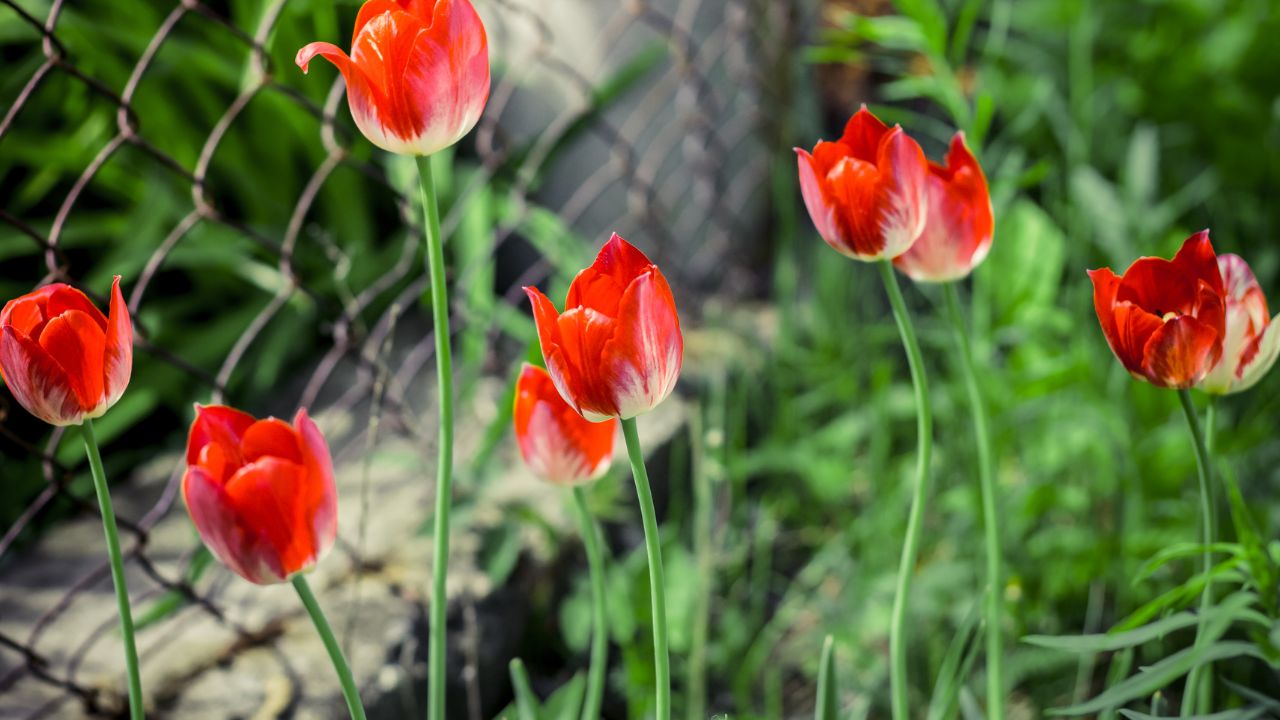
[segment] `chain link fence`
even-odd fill
[[[357,5],[294,1],[139,0],[92,9],[57,0],[0,0],[0,45],[9,77],[0,87],[0,280],[12,295],[51,281],[74,283],[105,307],[105,277],[122,274],[138,349],[130,395],[146,396],[103,419],[131,580],[135,611],[166,597],[221,624],[248,646],[272,646],[273,630],[244,624],[229,609],[228,576],[201,583],[196,548],[157,561],[154,534],[161,521],[177,516],[181,466],[168,457],[161,484],[147,491],[132,486],[130,474],[157,454],[148,447],[179,448],[191,401],[223,403],[284,415],[299,405],[353,413],[353,428],[368,426],[430,447],[432,406],[410,391],[432,361],[433,344],[421,304],[427,287],[412,166],[372,151],[349,120],[341,78],[321,63],[305,79],[288,60],[302,39],[345,41]],[[446,193],[453,313],[462,375],[503,375],[530,338],[521,285],[563,282],[614,229],[643,248],[668,272],[688,317],[708,293],[750,294],[760,281],[750,270],[768,256],[769,180],[778,160],[789,103],[792,54],[815,9],[777,0],[475,1],[489,29],[495,74],[491,98],[481,124],[457,149]],[[6,486],[0,538],[0,718],[38,718],[119,712],[119,677],[97,678],[79,669],[90,650],[114,645],[111,622],[85,637],[66,637],[83,593],[110,582],[105,553],[88,567],[48,568],[36,589],[22,559],[62,531],[64,521],[97,514],[73,433],[40,427],[0,391],[0,485]],[[346,524],[337,553],[359,560],[358,530]],[[339,458],[359,455],[367,440],[354,431],[334,448]],[[160,625],[190,622],[189,614],[157,616]],[[33,617],[17,610],[30,600],[39,606]],[[218,93],[194,87],[208,79]]]

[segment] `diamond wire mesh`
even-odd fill
[[[156,233],[154,247],[138,275],[124,278],[140,354],[184,374],[190,397],[239,403],[231,381],[286,307],[304,297],[320,306],[329,344],[294,397],[294,406],[311,406],[327,392],[337,408],[353,408],[386,384],[375,405],[385,425],[402,433],[422,433],[414,418],[425,409],[407,407],[402,390],[433,357],[429,333],[391,362],[387,349],[399,315],[423,295],[429,283],[417,253],[421,237],[414,195],[377,165],[359,158],[340,78],[333,79],[322,105],[311,100],[289,68],[272,64],[272,36],[289,15],[285,0],[268,1],[257,23],[242,28],[215,1],[183,0],[171,5],[120,87],[98,79],[60,38],[60,23],[77,10],[64,0],[47,4],[0,1],[33,44],[23,56],[39,62],[0,118],[0,153],[55,77],[79,84],[114,111],[114,127],[62,196],[52,217],[0,208],[0,246],[34,242],[43,274],[31,286],[57,281],[76,283],[94,260],[67,249],[67,224],[86,208],[105,166],[126,152],[163,171],[170,188],[190,188],[190,206],[178,221]],[[534,0],[477,0],[496,54],[494,86],[485,116],[463,146],[482,168],[459,193],[462,198],[503,174],[512,179],[502,190],[516,212],[498,222],[488,257],[523,234],[523,224],[537,208],[551,208],[565,226],[592,243],[615,228],[648,245],[680,289],[724,290],[738,281],[762,226],[775,121],[767,110],[783,102],[771,80],[789,49],[798,7],[770,0],[630,0],[608,10],[586,1],[548,7]],[[196,231],[208,227],[235,234],[275,261],[279,280],[274,292],[247,322],[225,355],[212,365],[154,341],[145,318],[153,284]],[[135,110],[135,99],[161,55],[194,22],[231,37],[247,52],[246,81],[221,111],[191,164],[166,148]],[[318,136],[298,137],[298,143],[321,143],[324,153],[292,205],[267,222],[249,221],[221,197],[210,170],[252,102],[265,95],[295,105],[320,122]],[[342,286],[338,268],[360,259],[346,256],[340,242],[308,225],[324,186],[343,168],[390,192],[404,229],[397,255],[381,275],[335,301],[322,279],[299,269],[300,253],[320,252],[334,263],[333,285]],[[70,657],[49,658],[42,649],[82,591],[108,578],[105,558],[90,573],[62,578],[64,591],[22,635],[0,634],[0,697],[17,682],[34,680],[58,691],[45,706],[8,709],[14,717],[40,718],[71,705],[93,714],[108,708],[101,686],[76,674],[82,655],[110,633],[109,623],[85,639]],[[6,565],[22,548],[20,542],[59,500],[84,513],[97,513],[90,496],[70,489],[81,469],[57,458],[65,433],[60,428],[42,437],[10,426],[21,410],[0,392],[0,446],[10,457],[29,453],[42,458],[43,485],[0,536],[0,589]],[[228,624],[214,586],[205,591],[160,569],[148,554],[149,531],[174,508],[182,469],[174,467],[163,492],[140,514],[119,516],[128,563],[156,584],[145,596],[175,590],[206,614]],[[664,56],[622,109],[597,107],[599,76],[582,55],[618,60],[610,51],[656,41]],[[507,304],[519,305],[521,285],[544,281],[554,268],[537,259],[495,293]],[[528,85],[560,87],[561,107],[544,108],[542,124],[521,121],[530,102]],[[343,361],[356,363],[358,379],[345,389],[332,389],[335,370]],[[444,220],[446,238],[458,230],[462,202],[456,201]],[[334,73],[313,72],[306,86],[319,87]],[[453,267],[452,287],[468,285],[468,273]],[[271,643],[247,628],[232,627],[248,641]],[[456,326],[465,325],[467,308],[459,302],[453,313]],[[135,591],[135,608],[148,598]],[[571,159],[558,159],[565,143]]]

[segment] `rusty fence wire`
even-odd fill
[[[226,1],[150,1],[160,19],[123,84],[98,78],[92,53],[121,52],[108,31],[100,45],[64,39],[83,8],[64,0],[0,0],[6,70],[35,67],[12,95],[0,96],[0,192],[0,257],[6,266],[0,280],[32,287],[56,281],[78,284],[102,304],[104,287],[84,287],[84,276],[109,258],[113,231],[145,235],[150,254],[124,282],[142,363],[180,377],[188,409],[192,401],[228,402],[258,409],[305,406],[375,407],[385,432],[427,435],[416,420],[431,408],[409,407],[404,390],[432,360],[433,339],[426,332],[395,354],[387,352],[399,318],[417,315],[429,282],[420,257],[419,211],[412,183],[399,182],[382,154],[369,152],[347,115],[341,78],[319,62],[307,78],[279,61],[295,48],[278,48],[276,35],[298,15],[330,14],[334,29],[351,20],[356,6],[266,0],[251,24]],[[809,8],[783,0],[475,0],[489,28],[496,76],[483,120],[456,155],[476,168],[457,189],[443,225],[447,239],[464,223],[465,197],[481,191],[495,192],[503,205],[480,261],[450,267],[452,288],[468,288],[475,268],[507,256],[493,292],[497,302],[524,313],[521,285],[546,282],[558,269],[528,250],[530,219],[549,214],[564,229],[596,246],[614,229],[647,248],[688,296],[749,289],[752,262],[767,250],[769,181],[787,97],[787,57]],[[74,653],[49,648],[79,595],[110,577],[105,555],[86,573],[53,573],[56,600],[21,628],[0,621],[0,717],[40,718],[68,712],[103,713],[119,708],[118,690],[77,672],[83,655],[112,634],[110,624],[77,642]],[[147,303],[167,301],[182,290],[162,280],[176,255],[214,237],[244,240],[246,252],[275,264],[264,302],[238,327],[233,344],[213,360],[155,339]],[[86,470],[59,453],[67,434],[30,425],[6,391],[0,391],[0,474],[7,483],[23,458],[40,457],[41,482],[0,531],[0,609],[26,590],[5,580],[28,547],[58,530],[57,514],[96,514],[91,494],[75,482]],[[316,123],[293,141],[323,147],[291,206],[251,218],[224,195],[227,180],[214,170],[262,98],[300,110]],[[177,152],[166,147],[165,119],[141,115],[136,100],[152,75],[179,54],[193,63],[211,34],[241,47],[246,56],[237,92],[218,112],[198,152]],[[150,579],[151,587],[134,591],[135,609],[163,593],[179,593],[198,611],[229,624],[217,583],[205,590],[152,557],[149,535],[161,519],[177,512],[181,467],[172,467],[162,491],[142,505],[122,504],[119,518],[129,567]],[[349,253],[341,236],[318,226],[317,203],[337,173],[352,173],[385,199],[378,226],[387,228],[379,272],[360,287],[345,287],[344,269],[367,259]],[[92,241],[68,233],[78,217],[91,218],[119,201],[101,187],[104,169],[120,156],[159,172],[146,180],[190,196],[185,214],[166,226],[114,227]],[[279,398],[239,397],[236,380],[293,303],[312,306],[322,352],[302,364],[305,381],[280,384]],[[55,123],[44,142],[78,149],[78,176],[35,190],[40,174],[15,168],[19,139],[38,132],[53,110],[89,113],[89,105],[59,108],[57,96],[71,84],[87,91],[91,107],[114,107],[114,116],[92,145]],[[494,372],[512,358],[498,357],[504,325],[494,323],[482,367]],[[15,700],[15,687],[38,683],[38,704]],[[249,643],[272,643],[260,630],[232,626]],[[455,332],[467,325],[469,305],[455,299]],[[334,381],[344,362],[355,368],[353,382]],[[37,202],[11,204],[20,192],[44,192]],[[153,89],[182,104],[182,87]],[[333,277],[313,271],[319,256]],[[132,390],[149,381],[135,372]]]

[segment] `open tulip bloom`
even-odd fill
[[[1217,259],[1206,229],[1188,238],[1172,260],[1150,257],[1137,259],[1120,277],[1107,268],[1088,272],[1094,287],[1095,310],[1103,332],[1114,354],[1132,375],[1160,387],[1179,389],[1190,388],[1202,380],[1222,357],[1226,328],[1226,294]]]
[[[864,261],[896,258],[910,248],[924,229],[926,217],[928,164],[919,145],[898,126],[890,129],[864,106],[848,122],[840,139],[832,142],[819,141],[811,153],[796,147],[801,191],[806,207],[821,237],[836,251],[851,258]]]
[[[229,406],[196,406],[196,418],[189,431],[182,488],[184,500],[200,538],[219,561],[249,582],[260,585],[291,582],[312,619],[335,667],[352,719],[363,720],[365,715],[351,671],[304,575],[334,545],[337,528],[337,496],[330,453],[323,435],[304,409],[298,411],[292,424],[273,418],[260,419]]]
[[[427,156],[456,143],[477,124],[489,96],[490,78],[486,31],[469,0],[370,0],[362,5],[355,22],[350,56],[330,42],[312,42],[298,51],[295,62],[305,73],[312,58],[322,56],[336,66],[346,80],[348,104],[357,127],[373,144],[392,153]]]
[[[597,422],[620,418],[629,454],[642,517],[649,565],[655,651],[656,717],[661,720],[670,718],[670,676],[665,603],[665,583],[655,510],[634,417],[653,409],[673,391],[683,360],[683,340],[673,295],[661,271],[640,252],[615,233],[600,251],[593,265],[579,272],[571,284],[563,313],[558,313],[549,299],[535,288],[524,288],[531,302],[543,356],[550,378],[565,402],[586,419]]]
[[[121,398],[131,377],[133,332],[131,319],[116,275],[112,284],[108,315],[104,315],[80,290],[60,282],[48,285],[6,303],[0,311],[0,375],[18,403],[36,417],[54,426],[80,425],[102,517],[126,660],[130,717],[139,720],[145,716],[131,610],[117,525],[92,420],[101,416]]]
[[[605,623],[604,563],[598,530],[589,510],[583,486],[602,476],[611,464],[618,421],[612,418],[597,423],[586,420],[564,401],[547,372],[541,368],[525,364],[517,381],[513,417],[515,434],[523,460],[540,478],[550,483],[571,487],[589,565],[592,594],[592,646],[587,688],[581,715],[582,720],[599,720],[607,665],[607,637]]]

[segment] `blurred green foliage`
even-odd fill
[[[691,356],[682,392],[698,399],[688,435],[671,448],[668,512],[664,530],[678,713],[733,710],[735,718],[776,717],[812,701],[823,637],[835,636],[834,674],[844,718],[884,716],[888,617],[906,513],[915,425],[904,358],[873,269],[837,258],[817,237],[799,200],[790,148],[835,135],[853,107],[825,107],[810,81],[818,64],[852,64],[870,72],[872,107],[884,119],[903,123],[938,158],[954,129],[965,130],[991,181],[997,224],[993,252],[968,285],[974,348],[993,428],[1007,564],[1006,636],[1035,643],[1008,642],[1011,707],[1023,717],[1105,696],[1156,712],[1152,692],[1177,685],[1192,639],[1187,612],[1198,595],[1194,458],[1174,394],[1132,380],[1112,357],[1095,322],[1086,267],[1125,267],[1139,255],[1170,255],[1190,232],[1211,226],[1217,249],[1245,255],[1273,299],[1280,298],[1279,219],[1273,201],[1280,184],[1280,13],[1269,0],[896,0],[893,14],[875,17],[836,12],[812,46],[790,58],[798,78],[772,169],[772,282],[760,307],[711,300],[695,323],[715,349]],[[178,354],[189,370],[145,350],[136,354],[134,387],[100,425],[112,476],[180,443],[192,399],[208,400],[210,381],[254,317],[290,284],[275,249],[244,232],[279,239],[311,174],[327,158],[316,113],[331,85],[331,74],[295,72],[291,53],[310,39],[340,37],[358,3],[297,0],[271,34],[261,75],[243,38],[195,13],[180,19],[131,99],[138,135],[184,170],[176,172],[145,148],[125,142],[84,189],[59,241],[71,275],[101,296],[114,273],[137,278],[161,240],[195,208],[190,180],[221,117],[239,94],[264,82],[210,156],[205,194],[234,225],[202,218],[168,255],[136,320],[149,345]],[[972,717],[981,705],[981,519],[968,410],[936,287],[908,289],[926,351],[937,416],[936,478],[911,613],[913,700],[933,718]],[[359,142],[324,184],[302,228],[290,271],[309,291],[294,293],[228,376],[228,394],[272,408],[272,395],[333,344],[326,321],[399,262],[421,263],[395,192],[412,196],[412,166]],[[1219,698],[1242,707],[1277,679],[1252,653],[1275,662],[1279,444],[1273,439],[1280,381],[1274,374],[1250,392],[1219,402],[1217,450],[1223,477],[1220,642],[1203,651],[1221,656]],[[476,282],[460,285],[467,329],[456,350],[464,380],[480,376],[492,330],[533,349],[528,318],[493,296],[489,249],[495,227],[515,227],[558,271],[559,291],[592,250],[552,209],[516,205],[502,170],[482,184],[474,161],[439,159],[445,206],[461,203],[452,267]],[[78,176],[118,131],[116,102],[57,71],[36,92],[0,143],[3,210],[46,235]],[[145,0],[121,0],[66,9],[57,34],[78,69],[118,92],[168,12]],[[613,711],[642,718],[653,698],[624,690],[651,684],[648,583],[642,548],[612,558],[609,580]],[[541,629],[524,640],[541,669],[586,658],[588,593],[584,565],[566,593],[540,592],[529,601]],[[14,14],[0,13],[0,98],[15,98],[42,61],[32,28]],[[42,247],[0,222],[0,297],[17,296],[47,272]],[[36,457],[3,443],[0,527],[7,527],[44,483]],[[650,47],[596,91],[599,110],[645,73],[658,52]],[[515,530],[493,531],[487,569],[499,582],[515,571]],[[218,6],[237,28],[254,28],[281,3],[230,0]],[[631,505],[608,479],[592,491],[600,517],[625,522]],[[483,478],[510,419],[498,417],[466,472]],[[558,717],[582,686],[579,678],[545,701],[523,698],[536,717]],[[410,275],[361,312],[357,329],[381,316]],[[4,422],[19,437],[38,440],[44,431],[11,414]],[[181,598],[166,595],[143,618],[168,612]],[[1160,669],[1159,682],[1133,683],[1142,666]],[[60,460],[79,463],[77,443],[63,442]],[[48,12],[48,0],[21,0],[37,18]],[[565,129],[559,147],[582,130],[581,122]],[[1083,711],[1116,718],[1106,703]],[[511,524],[541,522],[513,510]],[[87,496],[87,476],[70,489]]]

